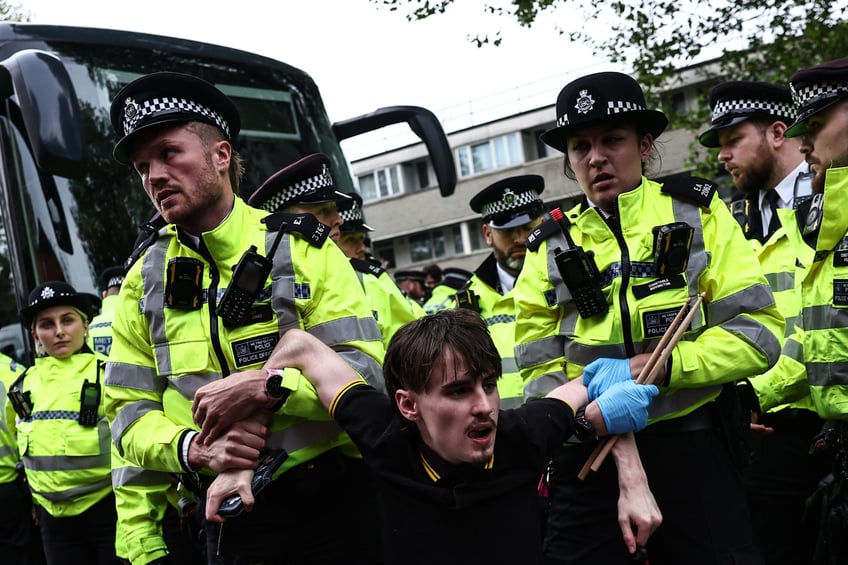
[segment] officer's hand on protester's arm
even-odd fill
[[[225,378],[203,386],[197,390],[192,407],[193,419],[201,429],[198,441],[206,443],[217,438],[235,423],[248,417],[259,408],[264,408],[267,403],[264,386],[267,375],[265,369],[258,369],[234,373]]]
[[[254,505],[254,499],[251,482],[254,474],[253,469],[228,470],[219,474],[214,480],[207,491],[206,500],[205,516],[208,521],[219,522],[224,522],[226,518],[219,515],[217,511],[224,500],[234,494],[240,495],[246,511],[251,511]]]
[[[192,469],[207,467],[219,473],[229,469],[253,469],[258,465],[259,452],[265,445],[265,438],[268,431],[264,418],[249,418],[244,420],[237,422],[218,438],[204,442],[199,441],[199,435],[195,435],[189,444],[188,457],[188,462]]]

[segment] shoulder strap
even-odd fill
[[[661,190],[662,192],[696,204],[703,207],[709,207],[711,201],[718,188],[717,185],[708,180],[698,177],[674,177],[663,183]]]
[[[387,271],[380,266],[370,261],[367,261],[356,258],[351,258],[350,263],[356,271],[363,273],[370,273],[378,277]]]
[[[124,269],[128,270],[145,251],[156,242],[159,237],[159,231],[168,224],[163,217],[157,212],[148,222],[140,226],[140,232],[136,240],[133,250],[128,258],[124,262]]]
[[[312,245],[316,247],[321,247],[329,235],[330,231],[330,227],[318,221],[316,217],[312,214],[297,214],[281,212],[275,212],[263,218],[261,221],[267,225],[269,231],[298,232]]]
[[[542,242],[553,234],[562,230],[562,226],[555,220],[548,218],[530,233],[527,238],[526,247],[533,252],[537,251]]]

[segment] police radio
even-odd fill
[[[583,318],[588,318],[598,314],[604,314],[608,311],[609,307],[602,289],[600,274],[591,251],[587,252],[578,246],[564,251],[558,248],[554,249],[554,258],[561,277],[572,296],[579,314]]]
[[[657,273],[662,276],[674,275],[684,272],[688,264],[691,244],[695,230],[685,222],[676,222],[669,224],[653,227],[654,245],[654,263]]]
[[[27,375],[25,370],[12,384],[7,395],[17,416],[23,420],[31,418],[33,411],[33,404],[31,398],[31,391],[22,391],[24,377]]]
[[[264,286],[272,267],[272,262],[256,252],[256,246],[251,246],[243,255],[234,269],[233,277],[217,307],[216,314],[223,319],[225,325],[229,327],[239,326],[244,322],[256,298]]]
[[[80,395],[80,407],[78,421],[80,425],[87,427],[96,427],[98,420],[98,410],[100,405],[101,391],[99,380],[102,362],[97,359],[96,366],[96,377],[95,382],[89,382],[87,378],[82,385]]]

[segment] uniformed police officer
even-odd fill
[[[483,218],[482,230],[484,238],[492,251],[476,270],[467,284],[457,295],[459,306],[477,311],[486,322],[502,360],[502,376],[497,383],[502,407],[513,408],[524,402],[524,385],[514,358],[515,307],[513,301],[513,287],[524,263],[527,236],[541,222],[544,206],[540,196],[544,189],[544,178],[538,175],[522,175],[499,180],[483,189],[470,200],[470,207]]]
[[[473,273],[464,269],[456,267],[447,267],[441,270],[443,275],[441,281],[432,288],[430,295],[423,305],[425,314],[430,314],[455,307],[456,303],[455,298],[456,292],[465,286],[471,277]]]
[[[117,295],[124,279],[126,268],[120,265],[106,268],[100,275],[102,303],[100,312],[90,321],[88,337],[88,345],[96,352],[108,357],[111,348],[112,334],[111,327],[117,301]]]
[[[795,285],[797,224],[794,209],[811,195],[810,176],[796,140],[783,135],[795,118],[795,110],[789,87],[762,82],[732,81],[719,84],[710,93],[711,127],[698,137],[703,146],[720,148],[718,157],[732,177],[735,186],[746,198],[731,204],[731,209],[751,244],[774,294],[777,307],[786,320],[786,338],[793,332],[801,313],[801,288]],[[820,460],[809,457],[809,446],[823,423],[815,414],[808,395],[789,405],[779,405],[760,415],[752,427],[752,459],[743,472],[751,514],[753,535],[768,565],[804,563],[813,554],[815,528],[805,519],[805,502],[824,474]],[[794,370],[798,369],[797,341],[791,340],[784,344],[784,354],[771,371]],[[767,385],[768,377],[750,379],[755,389]]]
[[[315,563],[372,562],[379,559],[379,538],[370,482],[352,443],[328,418],[315,393],[299,385],[300,372],[260,370],[282,332],[294,326],[314,333],[334,348],[368,381],[382,387],[380,337],[359,285],[343,254],[328,240],[329,230],[308,214],[269,214],[245,204],[237,195],[241,172],[240,160],[232,145],[241,124],[235,104],[211,84],[192,76],[164,72],[144,76],[126,85],[112,102],[112,124],[119,137],[113,152],[119,162],[132,165],[140,176],[144,190],[167,223],[147,243],[123,283],[113,327],[113,343],[107,375],[107,402],[115,442],[132,462],[147,469],[183,474],[183,480],[206,487],[217,473],[253,473],[263,448],[278,461],[288,456],[251,511],[227,522],[225,536],[219,524],[207,523],[208,558],[224,563],[298,561]],[[238,490],[246,507],[248,491]]]
[[[421,309],[423,316],[422,302],[426,296],[425,283],[425,275],[423,271],[407,269],[405,270],[399,270],[394,272],[393,277],[395,282],[411,303]]]
[[[592,441],[563,448],[555,457],[549,488],[551,502],[544,554],[554,563],[628,563],[636,545],[620,541],[633,526],[639,543],[645,543],[652,564],[762,563],[762,559],[752,541],[743,488],[733,457],[744,424],[733,385],[721,385],[764,372],[778,360],[783,323],[767,283],[746,240],[710,182],[693,178],[658,183],[645,178],[643,170],[654,154],[654,142],[668,124],[664,113],[647,108],[641,87],[628,74],[598,73],[577,78],[562,89],[556,102],[557,126],[541,135],[546,144],[565,153],[565,173],[578,181],[586,198],[567,213],[554,212],[528,239],[528,255],[515,287],[517,362],[530,392],[539,395],[567,379],[583,376],[592,398],[611,383],[637,377],[687,298],[705,294],[682,340],[674,346],[668,362],[657,366],[661,393],[651,405],[649,426],[637,435],[638,455],[632,442],[612,448],[615,462],[607,461],[583,482],[576,477],[593,447]],[[631,468],[641,475],[641,466],[626,462],[640,458],[664,523],[649,539],[657,518],[649,503],[632,506]]]

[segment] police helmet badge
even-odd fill
[[[504,203],[510,207],[515,201],[515,195],[512,189],[508,188],[504,190],[503,197]]]
[[[579,90],[579,97],[576,102],[575,107],[579,113],[586,114],[592,110],[595,102],[591,95],[589,95],[587,90]]]
[[[127,97],[125,101],[124,115],[126,119],[130,120],[136,116],[139,107],[137,103],[131,97]]]

